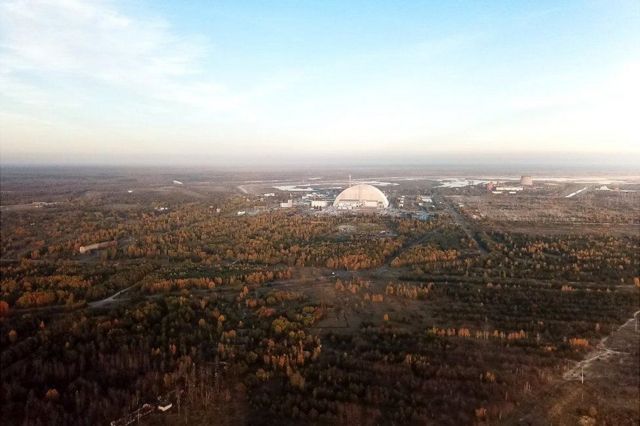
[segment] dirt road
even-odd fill
[[[116,300],[118,297],[125,293],[129,290],[137,285],[137,283],[127,288],[123,289],[108,297],[101,300],[96,301],[88,303],[88,308],[101,308],[112,303],[117,302],[122,300]]]
[[[636,330],[636,319],[640,320],[640,310],[632,317],[597,344],[594,350],[560,377],[540,389],[529,399],[508,416],[502,419],[501,424],[537,425],[618,424],[637,424],[640,419],[640,377],[638,373],[640,366],[640,332]]]
[[[462,228],[467,235],[470,240],[475,241],[477,247],[481,254],[484,255],[488,254],[488,251],[484,247],[482,243],[477,237],[471,229],[468,223],[464,217],[454,208],[450,200],[445,197],[439,199],[439,197],[433,200],[441,201],[447,211],[456,223],[456,224]]]

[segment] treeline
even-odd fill
[[[267,270],[244,273],[229,273],[224,276],[188,278],[148,280],[142,286],[141,290],[152,293],[166,292],[189,289],[213,289],[219,286],[226,285],[233,285],[246,284],[255,285],[276,280],[291,279],[292,272],[290,268],[286,268],[279,270]]]
[[[53,305],[61,305],[72,306],[78,303],[100,299],[108,296],[141,280],[157,268],[146,262],[142,262],[134,267],[129,265],[119,265],[115,267],[100,263],[88,266],[83,264],[62,262],[39,262],[24,261],[3,266],[3,274],[0,280],[0,299],[6,303],[13,309],[34,308]]]

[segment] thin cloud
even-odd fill
[[[207,46],[200,40],[178,37],[167,22],[159,19],[150,20],[126,16],[109,3],[68,0],[58,1],[10,1],[0,5],[0,65],[4,70],[0,83],[4,94],[21,102],[42,101],[42,90],[48,90],[38,82],[46,78],[49,87],[51,80],[58,80],[62,84],[73,79],[73,85],[83,85],[91,89],[93,85],[105,85],[124,92],[124,94],[213,111],[233,109],[246,100],[246,96],[232,94],[226,86],[205,77],[199,63],[207,51]],[[29,85],[34,93],[29,94]]]

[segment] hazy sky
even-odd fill
[[[572,155],[640,160],[640,1],[401,1],[166,1],[0,1],[0,159],[1,163],[222,164],[253,162],[285,163],[302,159],[356,161],[389,159],[414,163],[439,158],[526,158],[561,158]]]

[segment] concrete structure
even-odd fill
[[[292,199],[290,199],[286,202],[284,202],[280,203],[280,207],[283,208],[289,208],[293,207],[293,203]]]
[[[328,206],[329,205],[329,201],[323,200],[312,200],[311,203],[311,207],[314,208],[323,208]]]
[[[96,250],[112,247],[116,247],[117,245],[117,241],[113,240],[115,241],[110,241],[91,244],[86,246],[81,246],[78,251],[82,254],[83,254]]]
[[[522,175],[520,179],[520,185],[523,186],[533,186],[533,181],[531,176],[526,176]]]
[[[374,186],[366,184],[360,184],[351,186],[340,193],[336,198],[332,206],[342,209],[367,208],[386,208],[389,206],[389,202],[384,193]]]
[[[521,186],[498,186],[494,189],[497,191],[503,191],[512,192],[514,193],[518,191],[523,191],[524,188]]]

